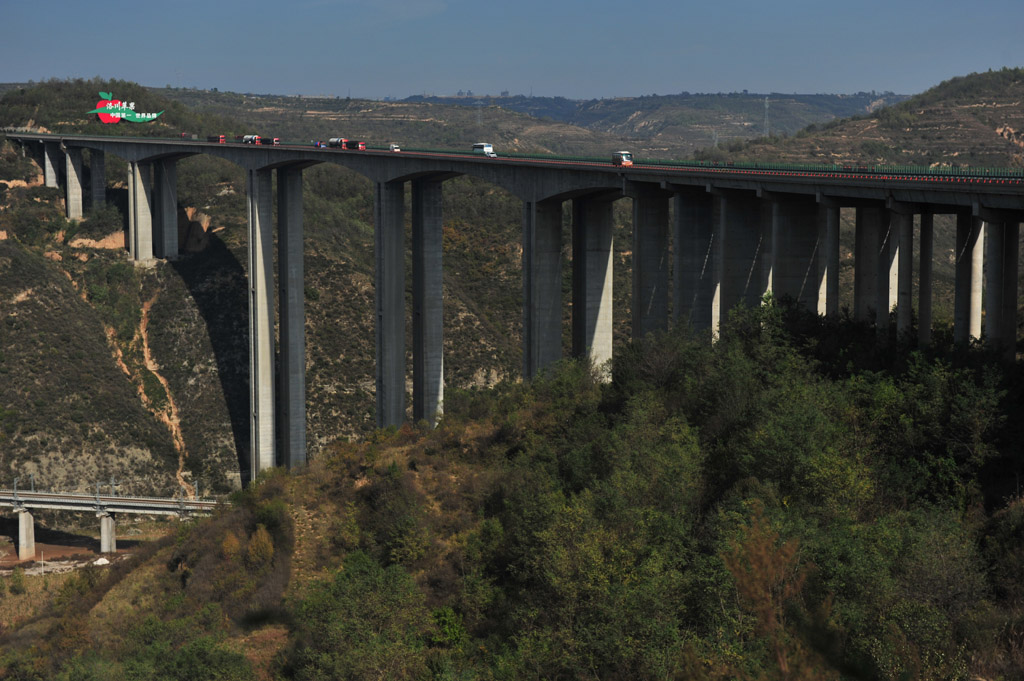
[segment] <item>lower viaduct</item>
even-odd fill
[[[670,318],[716,334],[724,313],[741,302],[757,305],[766,292],[790,296],[822,315],[839,314],[839,209],[856,209],[853,314],[888,333],[892,311],[898,333],[911,332],[913,272],[916,268],[919,293],[917,308],[919,342],[929,343],[932,323],[933,217],[940,214],[956,215],[954,338],[961,343],[983,336],[1010,355],[1015,345],[1020,221],[1024,218],[1024,176],[985,176],[907,172],[765,169],[654,164],[621,168],[608,163],[537,158],[499,158],[432,152],[347,151],[299,146],[261,146],[178,140],[25,133],[6,134],[39,160],[48,187],[63,175],[68,219],[83,217],[83,150],[89,150],[92,204],[104,203],[106,153],[128,161],[128,252],[136,263],[178,255],[176,161],[195,154],[210,154],[239,164],[247,176],[250,339],[250,477],[273,465],[302,466],[306,460],[302,169],[318,163],[335,163],[365,175],[374,183],[376,320],[376,393],[378,426],[399,424],[405,420],[405,186],[411,184],[413,372],[413,418],[434,422],[442,409],[442,191],[444,180],[461,175],[476,176],[522,199],[523,375],[528,379],[561,357],[562,203],[572,201],[572,352],[602,364],[612,356],[612,205],[619,198],[632,198],[632,330],[635,337],[669,326]],[[277,173],[277,247],[280,320],[275,319],[272,173]],[[913,264],[914,216],[919,216],[919,263]],[[275,374],[275,320],[279,325],[280,363]],[[275,451],[275,429],[280,429],[280,451]]]

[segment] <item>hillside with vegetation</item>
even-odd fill
[[[943,343],[930,353],[877,346],[874,330],[848,321],[827,325],[812,316],[772,304],[733,314],[714,347],[680,332],[652,336],[619,352],[610,385],[585,364],[565,362],[530,384],[504,382],[495,389],[452,393],[437,430],[408,426],[326,449],[303,474],[269,471],[212,518],[192,522],[110,570],[90,568],[60,582],[39,598],[37,614],[3,637],[0,664],[7,678],[32,679],[840,679],[1020,679],[1024,508],[1012,482],[1019,469],[1020,375],[995,372],[981,351],[953,351]]]
[[[564,362],[530,384],[520,382],[520,204],[515,198],[468,177],[444,184],[446,414],[437,428],[373,429],[373,221],[368,180],[325,164],[304,171],[309,469],[299,472],[269,471],[210,518],[186,522],[108,568],[90,568],[0,588],[0,678],[33,679],[961,679],[1024,680],[1024,512],[1019,489],[1023,387],[1020,365],[1003,368],[981,347],[952,347],[948,295],[939,295],[935,344],[925,352],[843,317],[827,322],[779,301],[733,313],[713,347],[679,329],[629,343],[629,200],[616,204],[616,344],[612,383],[603,383],[587,364]],[[131,267],[123,251],[125,163],[107,156],[108,206],[80,221],[65,221],[60,191],[42,188],[37,166],[4,141],[0,151],[0,478],[35,471],[40,487],[85,486],[115,476],[128,492],[172,492],[197,481],[205,494],[235,488],[249,438],[244,180],[237,167],[196,156],[178,162],[183,257],[148,268]],[[238,94],[238,112],[189,104],[123,81],[58,81],[6,91],[0,101],[0,125],[111,134],[85,115],[101,89],[167,110],[152,128],[117,128],[125,134],[206,134],[293,129],[300,139],[339,128],[286,112],[251,118],[268,100]],[[1010,84],[982,73],[945,84],[911,106],[969,109],[966,97],[977,97],[977,121]],[[400,129],[351,109],[342,125],[370,139],[434,146],[442,126]],[[968,126],[933,153],[947,162],[963,157],[988,128]],[[952,245],[936,244],[936,275],[949,279]],[[815,137],[811,132],[759,143],[783,150]]]

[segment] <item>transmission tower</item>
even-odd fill
[[[766,95],[764,102],[765,113],[764,118],[764,137],[768,138],[769,134],[769,99]]]

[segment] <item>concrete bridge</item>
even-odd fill
[[[468,174],[500,186],[523,201],[523,375],[528,378],[561,357],[561,235],[563,202],[572,201],[572,352],[601,364],[612,355],[612,207],[615,200],[630,196],[633,204],[632,329],[636,337],[667,326],[672,318],[716,334],[724,313],[740,302],[757,304],[765,292],[790,296],[826,316],[839,311],[839,210],[844,207],[856,209],[854,315],[863,320],[875,318],[880,334],[887,334],[893,308],[899,333],[911,330],[914,216],[919,215],[919,342],[929,343],[932,320],[933,216],[956,215],[955,339],[962,343],[982,336],[982,293],[985,289],[985,336],[1012,354],[1016,330],[1019,224],[1024,216],[1024,177],[1019,170],[976,175],[923,170],[823,169],[712,167],[668,163],[621,167],[602,162],[533,157],[490,158],[456,153],[335,150],[305,146],[267,146],[96,136],[7,133],[40,161],[47,186],[57,186],[62,167],[69,220],[83,216],[83,149],[89,149],[92,203],[104,202],[106,153],[129,162],[129,254],[137,263],[178,254],[176,160],[205,153],[232,161],[246,170],[249,225],[251,432],[250,477],[273,465],[302,466],[306,457],[302,229],[302,169],[317,163],[334,163],[362,173],[374,182],[378,425],[398,424],[405,420],[404,197],[406,184],[411,185],[413,294],[413,418],[435,421],[442,408],[442,190],[445,179]],[[272,174],[277,172],[280,368],[275,376],[273,263]],[[282,429],[282,451],[275,453],[275,428]]]
[[[100,520],[101,537],[100,541],[101,553],[116,553],[115,513],[184,516],[195,513],[211,513],[217,505],[217,501],[179,498],[134,497],[100,494],[98,486],[96,495],[19,490],[15,489],[0,489],[0,507],[11,507],[18,518],[18,556],[20,560],[32,560],[35,555],[35,537],[32,510],[41,509],[94,512]]]

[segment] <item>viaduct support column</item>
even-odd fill
[[[539,371],[561,358],[561,244],[562,204],[557,200],[539,201],[525,201],[523,217],[523,283],[524,289],[523,312],[523,378],[533,378]]]
[[[100,551],[102,554],[117,553],[116,543],[115,520],[113,515],[107,512],[101,512],[97,514],[100,519]]]
[[[726,313],[741,302],[749,306],[759,306],[764,294],[768,289],[768,280],[772,273],[770,265],[765,258],[765,251],[770,249],[771,221],[763,216],[764,203],[752,195],[745,195],[738,193],[728,193],[723,197],[720,216],[723,248],[723,271],[722,278],[721,311]]]
[[[288,468],[302,467],[306,462],[306,428],[304,292],[302,169],[283,167],[278,169],[278,269],[280,317],[279,325],[280,345],[280,359],[278,380],[278,429],[281,434],[282,460]]]
[[[154,248],[156,257],[168,259],[176,258],[178,254],[177,195],[177,182],[176,161],[172,159],[162,159],[154,163],[154,223],[155,238]]]
[[[668,329],[669,223],[669,195],[662,192],[642,191],[633,198],[633,274],[632,321],[634,339],[639,339],[652,331]]]
[[[980,218],[973,217],[967,212],[957,213],[956,246],[954,320],[954,343],[967,344],[971,338],[980,338],[981,328],[982,276],[984,235]]]
[[[673,207],[675,271],[673,281],[673,321],[689,320],[690,327],[697,331],[710,330],[718,325],[718,309],[711,309],[716,300],[716,293],[722,281],[721,258],[715,258],[716,248],[722,241],[715,220],[715,197],[709,194],[676,194]]]
[[[933,223],[933,214],[927,210],[921,214],[920,223],[919,290],[918,319],[918,344],[923,347],[929,345],[931,340],[932,312],[932,284],[934,240]]]
[[[73,219],[80,220],[83,215],[83,194],[82,190],[83,170],[83,163],[82,150],[78,148],[68,148],[65,153],[66,182],[65,193],[66,216],[69,220]]]
[[[673,320],[688,320],[692,329],[702,331],[717,328],[717,310],[713,311],[717,291],[721,282],[720,258],[715,258],[716,248],[719,255],[721,238],[714,217],[714,196],[708,193],[677,193],[674,198],[674,236]]]
[[[259,471],[276,466],[275,447],[274,325],[273,248],[271,170],[247,170],[248,227],[250,378],[250,479],[254,480]]]
[[[1003,269],[1004,263],[1002,255],[1004,244],[1004,225],[1000,223],[987,222],[984,226],[985,238],[984,247],[985,251],[984,260],[984,333],[987,342],[993,345],[998,344],[1001,334],[1001,322],[1003,303]]]
[[[415,421],[424,420],[435,425],[443,410],[443,285],[442,184],[441,180],[419,179],[412,182],[413,314],[413,417]]]
[[[58,171],[60,160],[60,145],[56,142],[45,142],[43,146],[42,163],[45,187],[58,187]]]
[[[145,262],[153,259],[152,190],[150,163],[134,162],[129,162],[128,192],[129,196],[129,251],[134,261],[139,262]]]
[[[900,244],[893,213],[886,208],[881,208],[879,214],[881,221],[879,229],[877,294],[876,311],[876,330],[879,337],[888,337],[890,325],[890,313],[897,302],[899,271],[899,256]]]
[[[818,314],[831,317],[837,316],[839,311],[840,217],[840,206],[833,201],[821,198],[819,214],[819,242],[817,310]]]
[[[34,529],[34,520],[32,515],[27,509],[21,508],[16,508],[15,511],[18,517],[18,525],[19,529],[18,540],[18,556],[19,560],[32,560],[35,556]]]
[[[820,258],[819,209],[815,202],[801,201],[772,200],[772,272],[771,285],[773,294],[778,297],[787,296],[810,309],[817,310],[821,285],[818,267]]]
[[[890,268],[890,301],[894,300],[897,308],[896,323],[897,337],[902,338],[910,333],[912,317],[913,212],[908,208],[900,205],[891,211],[891,231],[892,244],[896,249],[896,255],[892,258]],[[893,277],[892,271],[894,266],[896,271]]]
[[[105,204],[106,180],[105,163],[105,152],[91,148],[90,153],[90,181],[92,208],[97,209]]]
[[[377,426],[382,427],[401,424],[405,419],[405,325],[404,222],[404,182],[376,182],[375,193],[375,214],[376,302],[377,318],[376,331],[377,353]]]
[[[868,321],[872,312],[877,312],[880,255],[882,236],[883,209],[879,207],[858,207],[856,214],[855,249],[854,260],[855,269],[854,284],[854,317],[860,321]]]
[[[573,200],[573,261],[572,352],[575,357],[588,356],[596,367],[600,367],[612,358],[613,321],[612,299],[613,287],[613,257],[612,239],[613,233],[612,200],[588,197]]]
[[[1004,237],[1002,254],[1003,260],[1003,287],[1000,340],[1007,360],[1014,361],[1016,357],[1017,314],[1018,306],[1019,244],[1019,222],[1006,222],[1004,226]]]

